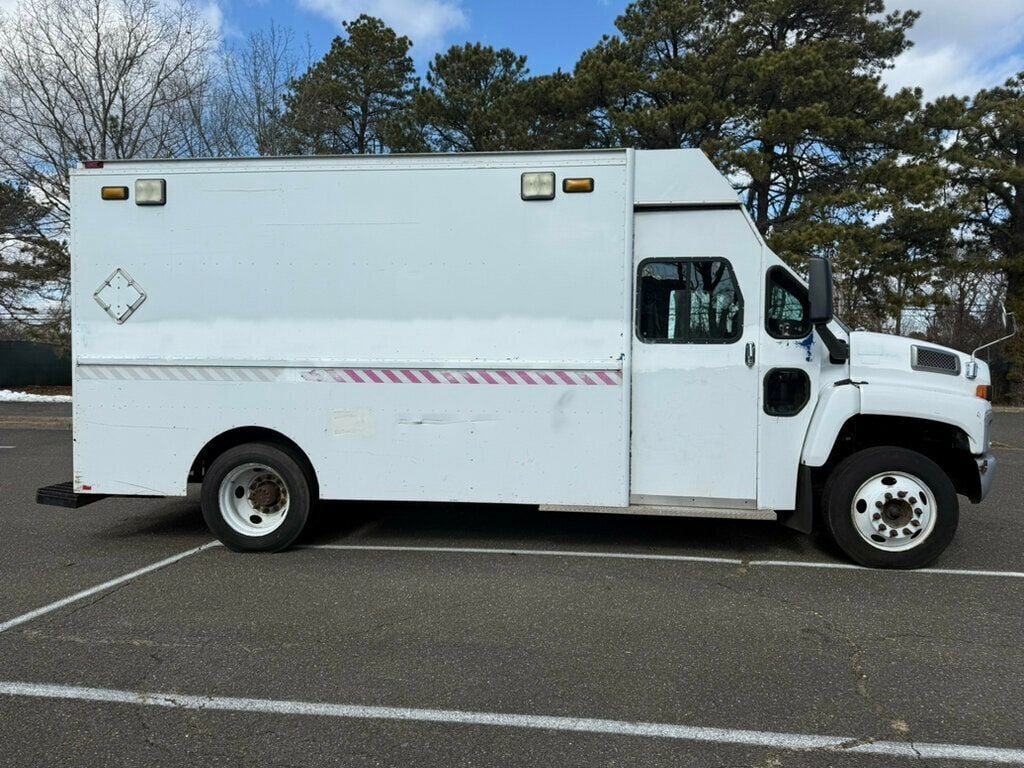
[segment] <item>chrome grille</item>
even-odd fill
[[[958,355],[939,349],[914,345],[912,349],[911,367],[915,370],[927,371],[955,375],[960,374],[960,360]]]

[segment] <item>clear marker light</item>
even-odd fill
[[[164,205],[166,202],[166,185],[164,179],[138,179],[135,183],[135,196],[136,204],[142,206]]]
[[[521,181],[521,199],[526,200],[552,200],[555,196],[555,172],[532,172],[522,174]]]

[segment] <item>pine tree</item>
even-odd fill
[[[1024,322],[1024,72],[1020,72],[1000,87],[983,90],[969,100],[950,97],[938,100],[930,109],[932,122],[946,129],[946,159],[959,186],[966,224],[970,236],[986,246],[991,257],[989,269],[1006,274],[1006,308]],[[1024,404],[1024,336],[1018,335],[1008,342],[1003,354],[1009,367],[1007,376],[1008,398],[1015,404]]]
[[[413,63],[409,54],[412,44],[409,38],[398,35],[377,18],[363,15],[344,25],[346,37],[336,37],[326,55],[303,75],[292,82],[285,103],[284,125],[290,136],[293,151],[303,154],[357,154],[378,153],[387,150],[390,126],[409,105],[416,82]]]
[[[585,104],[580,97],[572,77],[561,72],[539,77],[530,77],[526,58],[508,49],[495,49],[478,43],[453,47],[433,59],[426,76],[426,85],[415,93],[413,109],[401,132],[403,138],[395,145],[411,151],[499,151],[579,148],[590,144],[590,125]]]

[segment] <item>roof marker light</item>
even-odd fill
[[[126,186],[103,186],[101,189],[101,198],[104,200],[127,200],[129,197],[129,188]]]
[[[594,191],[594,178],[565,178],[562,187],[564,193],[590,193]]]
[[[83,161],[83,167],[87,169],[99,169],[104,167],[103,161]]]
[[[526,200],[552,200],[555,196],[555,172],[531,172],[522,174],[521,181],[521,199]]]
[[[140,206],[163,206],[166,202],[166,184],[164,179],[137,179],[135,183],[135,194],[136,204]]]

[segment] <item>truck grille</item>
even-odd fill
[[[960,360],[958,355],[938,349],[913,345],[912,350],[911,367],[915,370],[927,371],[955,375],[960,374]]]

